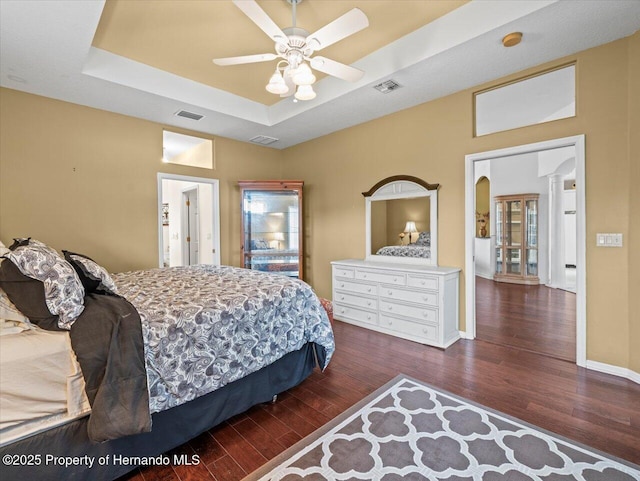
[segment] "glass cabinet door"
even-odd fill
[[[286,275],[294,277],[301,277],[301,236],[300,223],[301,189],[288,189],[276,184],[272,190],[261,188],[252,188],[248,185],[242,189],[242,240],[243,264],[245,268]]]
[[[538,234],[537,218],[538,220],[537,204],[537,200],[528,200],[526,203],[526,243],[527,247],[526,252],[526,275],[534,276],[538,275]]]
[[[522,194],[518,195],[495,196],[496,227],[495,264],[494,279],[499,281],[529,284],[539,284],[538,273],[538,215],[537,202],[538,194]]]

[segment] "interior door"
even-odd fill
[[[199,249],[200,245],[199,232],[199,203],[198,186],[189,190],[183,191],[183,217],[184,221],[183,240],[183,261],[184,265],[195,265],[199,263]]]

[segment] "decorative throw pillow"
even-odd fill
[[[420,232],[419,236],[415,243],[417,245],[426,246],[430,246],[430,232]]]
[[[73,323],[82,312],[84,308],[84,289],[73,267],[58,254],[55,250],[36,240],[29,240],[28,244],[18,246],[5,256],[26,276],[41,282],[44,287],[44,295],[47,307],[50,313],[58,316],[58,326],[62,329],[70,329]],[[30,315],[12,298],[12,294],[6,287],[2,286],[16,306],[31,319]]]
[[[64,257],[74,268],[87,294],[93,292],[100,291],[113,294],[117,294],[117,287],[106,270],[92,259],[81,254],[63,250]]]
[[[14,263],[8,260],[4,260],[0,265],[0,286],[7,296],[12,304],[33,323],[44,329],[51,330],[59,330],[58,325],[59,316],[51,314],[48,308],[45,297],[43,282],[36,280],[24,275]]]
[[[28,245],[31,239],[30,237],[28,238],[13,238],[14,242],[10,245],[8,249],[11,251],[15,250],[16,248],[21,246]]]

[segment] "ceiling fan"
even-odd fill
[[[281,58],[276,67],[275,71],[266,87],[267,91],[285,97],[293,95],[300,100],[310,100],[317,96],[312,87],[316,79],[310,67],[316,70],[341,79],[354,82],[360,79],[365,73],[361,70],[321,56],[314,56],[314,53],[347,37],[363,29],[369,25],[367,16],[358,8],[353,9],[311,34],[305,30],[296,26],[296,6],[303,0],[286,0],[292,7],[292,27],[280,29],[259,5],[255,0],[232,0],[235,5],[275,42],[275,53],[269,53],[214,59],[215,64],[223,66],[270,61]]]

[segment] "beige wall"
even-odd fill
[[[238,179],[299,178],[305,180],[305,277],[322,297],[331,297],[330,260],[364,257],[364,200],[361,194],[381,179],[398,174],[414,175],[432,183],[439,183],[439,264],[464,267],[464,154],[468,154],[585,133],[586,137],[588,359],[640,371],[639,337],[640,215],[640,170],[638,65],[640,34],[514,75],[504,81],[572,60],[577,60],[578,117],[476,138],[472,137],[472,92],[491,85],[483,85],[281,151],[220,138],[215,143],[217,170],[161,164],[163,125],[0,88],[0,239],[7,244],[11,237],[29,235],[60,249],[74,249],[91,255],[114,271],[151,267],[157,265],[157,171],[220,179],[222,263],[239,266],[239,193],[235,184]],[[595,248],[595,232],[623,232],[626,245],[620,249]],[[461,280],[461,318],[464,329],[464,271]]]
[[[362,258],[364,254],[364,201],[360,193],[385,177],[401,174],[418,176],[430,183],[440,183],[439,198],[439,261],[440,265],[464,267],[465,256],[464,243],[464,156],[468,154],[580,134],[586,134],[587,258],[587,359],[625,367],[629,366],[630,350],[638,350],[638,345],[629,343],[630,324],[637,330],[637,321],[630,322],[629,269],[630,251],[640,250],[640,240],[629,236],[630,214],[629,103],[629,39],[623,39],[501,80],[424,104],[287,149],[284,153],[284,170],[289,177],[303,178],[308,188],[306,194],[307,277],[321,296],[329,297],[331,292],[330,261],[347,258]],[[472,91],[573,60],[577,60],[578,117],[476,138],[472,138]],[[622,232],[628,241],[622,249],[595,248],[595,232]],[[461,321],[464,329],[464,271],[461,280]],[[638,32],[631,42],[637,43]]]
[[[629,131],[630,185],[630,220],[629,234],[627,241],[629,247],[629,311],[630,315],[629,352],[630,357],[629,368],[637,373],[640,373],[640,223],[640,87],[640,33],[636,33],[629,41]]]
[[[224,264],[240,265],[239,191],[235,183],[240,179],[267,179],[280,177],[281,152],[223,138],[215,138],[217,169],[213,170],[161,163],[163,125],[6,89],[0,90],[0,238],[6,244],[12,237],[29,236],[43,241],[58,249],[75,250],[93,257],[112,271],[156,267],[158,262],[157,215],[157,172],[219,179],[221,210],[221,259]],[[188,134],[210,137],[187,131],[180,132]]]

